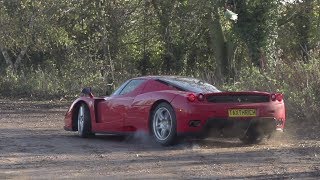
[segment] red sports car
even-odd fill
[[[142,131],[152,135],[157,142],[163,145],[173,145],[181,136],[205,137],[212,132],[216,132],[221,136],[235,136],[245,143],[257,143],[264,137],[271,135],[274,131],[278,130],[283,131],[285,123],[286,117],[283,95],[279,93],[271,93],[254,91],[246,92],[222,92],[212,85],[198,79],[186,77],[174,76],[148,76],[130,79],[124,83],[109,96],[103,97],[94,97],[90,88],[83,89],[82,96],[74,101],[65,116],[65,130],[74,131],[78,131],[79,136],[83,137],[87,137],[95,133],[122,134],[129,134]]]

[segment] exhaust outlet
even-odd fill
[[[189,121],[189,126],[192,127],[199,127],[201,125],[201,121],[199,120],[193,120]]]

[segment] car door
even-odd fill
[[[142,91],[143,87],[143,82],[146,80],[140,79],[134,79],[130,81],[123,87],[123,89],[111,97],[110,97],[105,101],[100,104],[100,123],[102,123],[105,131],[116,132],[122,132],[124,127],[124,121],[126,117],[128,111],[136,95],[140,93]]]

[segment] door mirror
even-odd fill
[[[90,94],[92,90],[91,91],[91,87],[87,87],[85,88],[80,92],[86,95],[89,95]]]
[[[88,96],[91,98],[93,98],[92,90],[91,87],[88,87],[84,88],[81,92],[82,97],[83,95]]]

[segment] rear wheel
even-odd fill
[[[175,113],[173,109],[170,104],[163,102],[165,103],[160,103],[155,109],[152,114],[151,120],[152,130],[153,136],[156,141],[162,145],[166,146],[175,144],[176,142],[177,137],[176,126],[176,118]]]
[[[249,128],[245,135],[243,137],[239,138],[244,144],[257,144],[261,142],[262,142],[264,136],[262,132],[255,128]]]
[[[78,134],[79,136],[84,138],[89,136],[92,135],[91,128],[91,120],[90,113],[89,109],[86,104],[81,104],[80,108],[79,106],[78,117]]]

